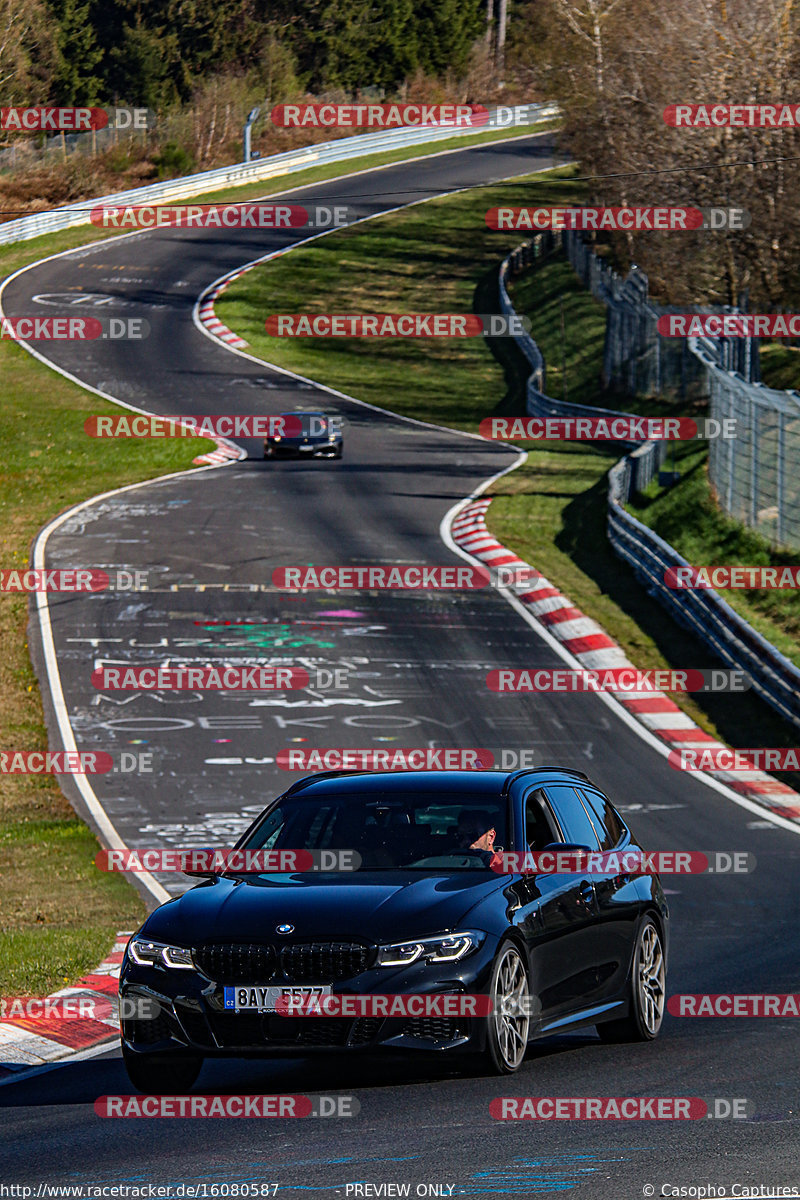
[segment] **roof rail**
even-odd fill
[[[550,764],[543,764],[535,769],[540,770],[556,770],[563,773],[576,776],[587,782],[592,782],[588,775],[582,771],[576,769]]]
[[[350,769],[335,769],[316,773],[294,782],[282,795],[287,796],[293,794],[319,780],[339,777],[343,776],[367,774],[372,773],[367,771]]]
[[[511,784],[521,777],[546,771],[555,771],[578,778],[594,787],[595,786],[589,776],[583,772],[578,770],[554,764],[542,764],[531,768],[521,768],[514,771],[509,775],[505,782],[503,789],[504,795],[509,789]]]

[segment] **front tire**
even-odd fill
[[[487,1022],[485,1064],[492,1074],[513,1074],[521,1066],[526,1053],[530,1020],[530,995],[527,969],[521,954],[513,942],[503,941],[493,964],[490,991],[494,1011],[485,1018]]]
[[[131,1083],[140,1092],[151,1095],[181,1094],[189,1091],[196,1081],[203,1064],[203,1058],[199,1056],[188,1056],[165,1053],[161,1054],[133,1053],[122,1043],[122,1055],[126,1070]]]
[[[600,1039],[606,1042],[631,1042],[652,1040],[658,1036],[664,1015],[666,973],[663,944],[660,932],[652,918],[647,916],[638,934],[629,983],[630,989],[630,1012],[626,1018],[596,1025]]]

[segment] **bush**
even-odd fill
[[[160,153],[154,156],[152,160],[157,172],[158,178],[163,179],[172,178],[189,174],[195,169],[195,159],[184,147],[175,142],[168,142]]]

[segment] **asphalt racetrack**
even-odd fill
[[[463,435],[402,420],[297,380],[212,342],[192,321],[193,306],[204,289],[226,272],[297,239],[297,233],[163,230],[89,246],[25,270],[2,293],[5,315],[29,314],[44,295],[46,315],[70,315],[66,295],[76,289],[104,298],[103,316],[145,317],[153,330],[147,342],[51,343],[50,361],[94,388],[154,413],[276,413],[299,405],[339,412],[346,418],[343,462],[263,462],[256,442],[244,443],[249,458],[229,466],[144,485],[86,506],[49,534],[46,566],[94,565],[148,572],[148,592],[61,596],[49,604],[65,711],[81,748],[153,754],[153,773],[95,777],[96,797],[129,846],[227,845],[292,777],[274,762],[284,748],[444,746],[532,749],[536,760],[584,769],[614,799],[648,849],[749,850],[759,865],[750,876],[664,878],[672,913],[669,993],[796,991],[797,889],[789,886],[800,857],[798,834],[669,767],[665,759],[597,695],[509,696],[489,692],[484,675],[498,666],[558,667],[563,661],[497,591],[284,594],[271,586],[273,568],[297,563],[462,563],[439,536],[444,515],[485,481],[517,461],[513,452]],[[116,1049],[1,1086],[3,1179],[10,1184],[42,1180],[71,1184],[275,1182],[278,1197],[371,1195],[357,1184],[439,1185],[443,1196],[568,1195],[611,1200],[677,1194],[664,1186],[798,1185],[797,1025],[790,1020],[680,1019],[667,1015],[656,1043],[604,1046],[590,1030],[537,1043],[512,1081],[467,1074],[434,1057],[325,1058],[207,1064],[195,1090],[206,1093],[301,1092],[357,1096],[361,1111],[353,1118],[293,1120],[102,1120],[92,1109],[97,1096],[131,1091]],[[556,161],[548,134],[431,157],[304,188],[296,200],[348,204],[364,216],[440,193],[526,173]],[[101,662],[141,664],[165,661],[285,662],[349,672],[348,690],[317,688],[276,696],[223,693],[97,693],[89,676]],[[747,1098],[753,1115],[749,1120],[500,1122],[490,1116],[489,1103],[497,1095]],[[158,882],[170,892],[186,888],[185,878],[165,875]],[[45,667],[40,643],[33,651],[41,679]],[[84,798],[70,797],[91,822]]]

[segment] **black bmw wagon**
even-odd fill
[[[602,851],[643,849],[609,799],[580,772],[545,766],[530,770],[354,772],[327,772],[298,781],[268,806],[236,844],[246,850],[356,851],[358,870],[245,873],[223,869],[154,911],[128,944],[121,970],[122,1053],[132,1084],[149,1093],[191,1088],[206,1057],[263,1058],[324,1052],[426,1051],[469,1056],[491,1071],[507,1075],[521,1067],[529,1040],[582,1026],[594,1026],[605,1041],[650,1040],[659,1033],[665,1003],[668,909],[658,876],[583,869]],[[290,1015],[287,999],[355,998],[376,995],[429,997],[418,1015]],[[539,873],[520,860],[514,874],[498,867],[503,851],[545,851],[571,851],[572,873]],[[452,997],[483,997],[479,1015],[466,1015]]]

